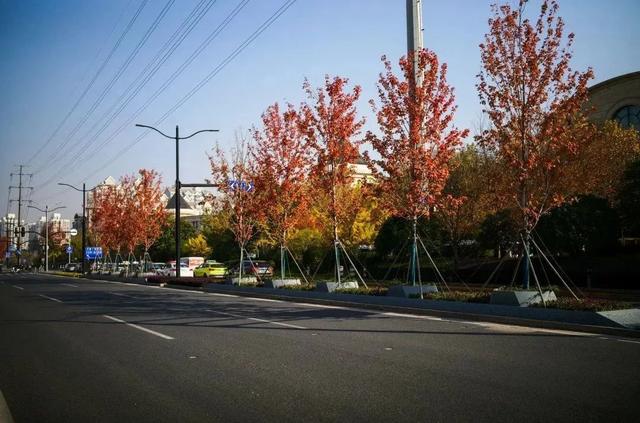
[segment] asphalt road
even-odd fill
[[[121,422],[374,421],[638,421],[640,414],[640,340],[502,325],[258,299],[180,290],[48,276],[0,274],[0,389],[16,422]]]

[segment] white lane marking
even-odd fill
[[[340,306],[327,305],[311,303],[307,303],[303,302],[304,303],[296,303],[296,304],[309,307],[321,308],[330,309],[334,309],[352,311],[371,313],[371,311],[367,310],[346,307]]]
[[[104,315],[102,316],[106,318],[126,325],[127,326],[131,327],[168,340],[173,340],[174,338],[170,336],[151,330],[135,324],[127,322],[123,320],[107,315]]]
[[[61,283],[61,285],[64,285],[70,287],[77,288],[80,286],[76,285],[67,283]]]
[[[309,329],[306,327],[284,323],[257,318],[249,317],[244,316],[231,313],[223,312],[218,311],[210,309],[206,309],[206,311],[211,312],[217,314],[233,317],[245,320],[249,320],[281,326],[293,328],[298,329]]]
[[[135,297],[126,294],[114,292],[106,292],[112,295],[118,296],[125,297],[133,299],[135,299]]]
[[[24,288],[19,286],[13,285],[9,285],[15,288],[20,290],[24,290]]]
[[[640,341],[636,341],[623,339],[615,339],[620,342],[631,343],[640,344]]]
[[[206,294],[214,296],[227,297],[235,298],[239,298],[239,296],[230,294],[218,293],[216,293],[206,292]]]
[[[38,294],[38,296],[39,296],[46,299],[60,303],[62,303],[64,302],[60,300],[43,294]]]
[[[257,301],[268,302],[281,303],[284,301],[280,300],[264,298],[252,298],[252,300]]]
[[[444,319],[437,317],[421,315],[406,314],[402,313],[387,312],[383,312],[382,315],[394,317],[400,317],[413,318],[426,320],[439,321],[449,321]]]

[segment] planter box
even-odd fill
[[[264,281],[264,286],[267,288],[280,288],[286,286],[300,286],[301,284],[300,279],[294,278],[290,278],[288,279],[268,279]]]
[[[348,282],[343,282],[339,283],[335,282],[318,282],[316,285],[316,291],[323,292],[333,292],[337,289],[358,289],[358,283],[354,281],[350,281]]]
[[[419,285],[397,285],[389,287],[387,296],[408,298],[414,296],[420,296],[421,289]],[[439,292],[435,284],[422,284],[422,294],[432,293]]]
[[[241,280],[237,277],[234,277],[229,280],[230,284],[235,285],[257,284],[258,282],[257,278],[254,276],[243,276]]]
[[[629,329],[640,330],[640,309],[636,308],[632,309],[628,309],[611,311],[607,311],[597,312],[597,314],[618,324]]]
[[[539,292],[535,290],[514,290],[512,291],[495,291],[491,293],[490,300],[490,304],[507,305],[523,307],[526,307],[532,304],[542,303],[542,299]],[[553,291],[543,291],[543,295],[545,302],[554,301],[558,299]]]

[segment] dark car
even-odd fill
[[[254,275],[262,278],[263,277],[269,278],[273,276],[274,269],[270,262],[263,260],[244,260],[242,272],[247,275]],[[237,261],[229,264],[228,267],[232,274],[239,274],[239,266]]]

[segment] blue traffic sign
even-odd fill
[[[71,254],[73,251],[73,247],[70,245],[69,244],[66,248],[66,252],[67,254]]]
[[[102,258],[103,254],[102,251],[102,247],[86,247],[85,250],[85,258],[90,259],[98,259]]]
[[[242,190],[247,192],[251,192],[254,190],[254,186],[253,182],[240,181],[236,180],[229,180],[228,183],[229,187],[234,190]]]

